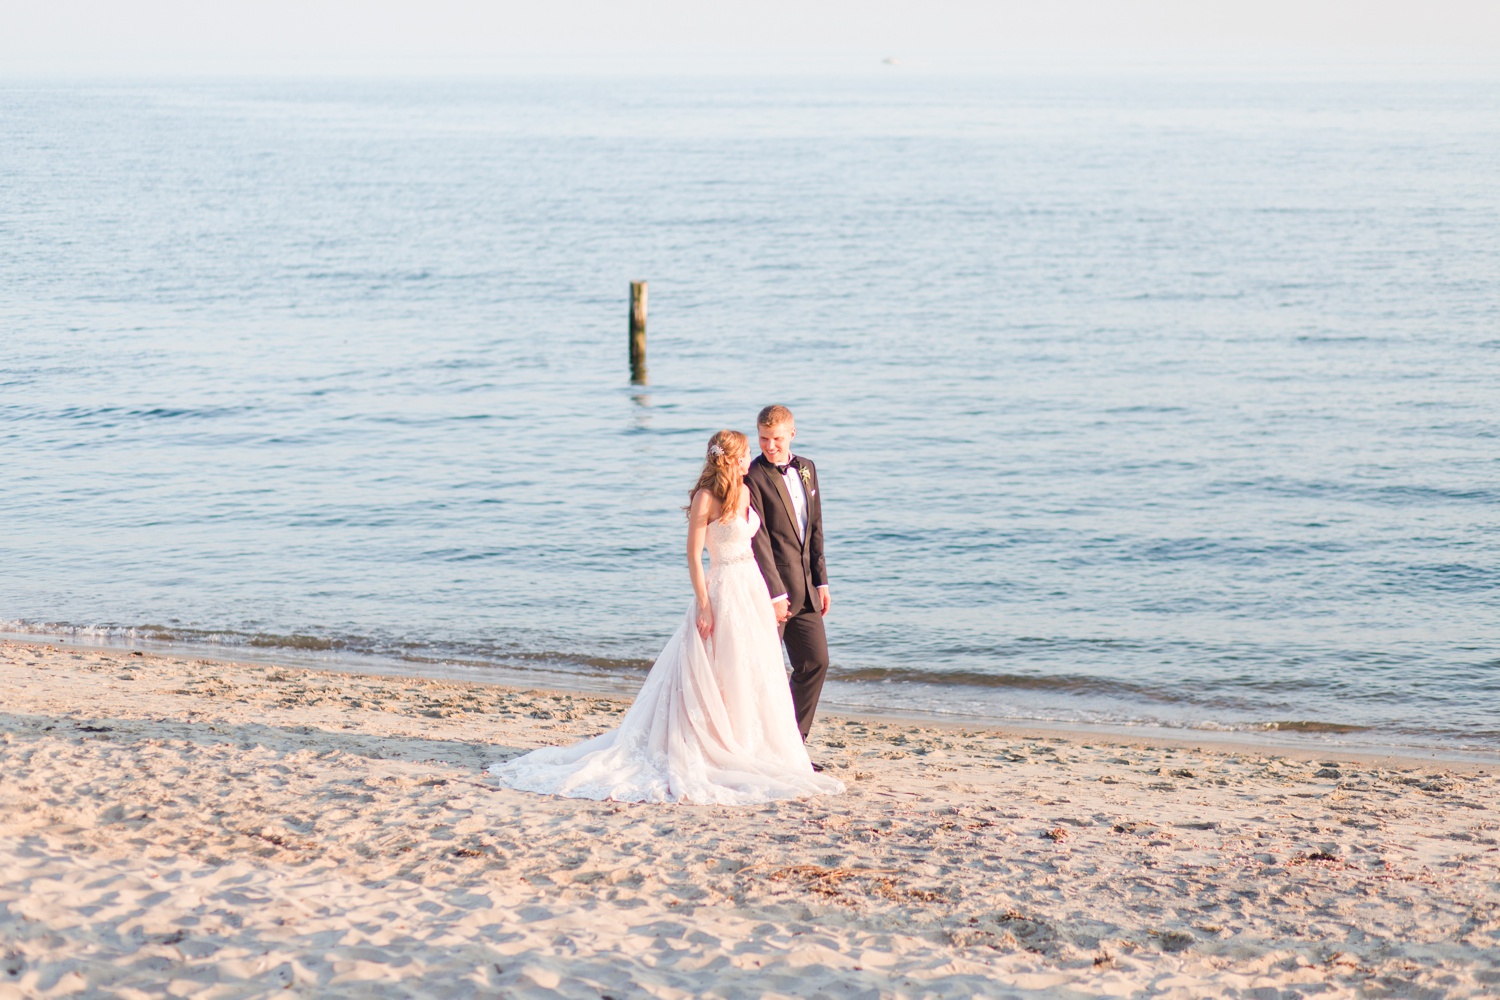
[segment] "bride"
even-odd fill
[[[489,772],[510,788],[571,797],[628,801],[742,804],[844,791],[841,781],[814,772],[797,727],[768,590],[751,552],[750,541],[761,525],[741,480],[751,465],[747,439],[737,431],[721,430],[711,437],[704,467],[690,497],[687,554],[695,601],[657,659],[618,729],[567,747],[546,747],[491,767]],[[705,577],[701,556],[705,544],[712,562]]]

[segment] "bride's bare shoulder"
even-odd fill
[[[694,493],[691,502],[690,509],[692,516],[711,521],[719,517],[723,510],[722,502],[705,488]]]

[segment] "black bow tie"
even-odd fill
[[[780,475],[785,476],[789,469],[793,468],[792,462],[790,460],[787,464],[777,465],[773,465]]]

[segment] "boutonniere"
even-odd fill
[[[800,467],[799,472],[805,489],[811,495],[816,492],[812,488],[812,475],[811,470],[805,467]]]

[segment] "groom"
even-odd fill
[[[798,727],[805,742],[809,735],[829,662],[823,618],[829,610],[830,600],[823,548],[823,530],[817,474],[813,463],[789,452],[796,430],[792,413],[783,405],[769,405],[761,411],[756,422],[762,455],[754,460],[744,480],[749,489],[750,502],[761,519],[761,529],[752,537],[752,548],[759,568],[766,581],[792,667],[790,685]]]

